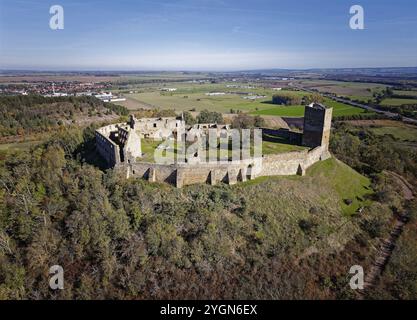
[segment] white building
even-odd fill
[[[209,92],[211,93],[207,93],[204,95],[211,96],[222,96],[226,94],[225,92]]]
[[[110,102],[113,98],[113,94],[111,92],[105,93],[107,92],[102,92],[104,93],[94,94],[93,96],[105,102]]]

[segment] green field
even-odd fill
[[[384,106],[397,106],[406,105],[417,104],[417,99],[407,99],[394,98],[390,99],[386,99],[382,101],[381,105]]]
[[[161,87],[156,85],[146,88],[141,88],[135,93],[123,94],[129,100],[125,103],[129,109],[150,108],[173,109],[180,111],[201,111],[206,109],[223,113],[228,113],[232,110],[246,112],[257,115],[287,116],[290,117],[302,117],[304,114],[304,106],[300,105],[294,106],[276,106],[270,103],[274,94],[288,94],[303,97],[310,94],[308,92],[288,90],[274,91],[272,89],[245,83],[232,83],[210,84],[173,83],[164,85],[166,87],[172,87],[178,89],[173,92],[164,92],[160,91]],[[334,108],[334,116],[353,115],[367,112],[364,110],[341,103],[326,99],[325,104]],[[266,97],[254,100],[249,100],[243,99],[247,95],[237,93],[248,93]],[[218,96],[209,96],[205,94],[212,92],[223,92],[227,94]],[[240,88],[231,88],[230,85],[238,86]]]
[[[346,96],[352,98],[350,99],[365,101],[365,102],[373,98],[373,94],[384,90],[387,86],[383,84],[373,83],[348,82],[340,81],[315,80],[304,80],[299,82],[302,86],[322,92],[326,92],[335,94],[341,96]]]
[[[230,112],[231,109],[246,111],[254,110],[257,108],[265,108],[268,106],[261,102],[271,100],[267,98],[255,101],[250,101],[242,99],[240,96],[232,94],[228,94],[224,96],[207,96],[203,93],[163,94],[159,92],[150,92],[141,94],[129,95],[129,98],[134,99],[140,103],[144,103],[156,108],[167,109],[174,109],[180,111],[192,111],[190,110],[200,111],[206,109],[219,112],[226,113]]]
[[[257,115],[272,115],[276,116],[297,117],[304,117],[304,106],[277,106],[264,110],[259,110],[251,113]],[[324,103],[326,105],[333,108],[333,116],[345,116],[361,114],[366,113],[370,113],[366,111],[366,110],[348,105],[328,99],[326,99]]]
[[[178,89],[174,92],[164,92],[160,91],[160,86],[145,88],[139,90],[135,93],[123,94],[129,101],[119,104],[124,105],[130,109],[149,108],[174,109],[180,111],[200,111],[206,109],[223,113],[229,113],[231,109],[246,112],[268,109],[271,108],[271,104],[272,96],[277,93],[298,95],[302,97],[310,94],[306,92],[283,90],[278,92],[271,89],[258,86],[258,87],[248,84],[229,83],[215,84],[185,84],[174,84],[166,85],[166,87],[173,87]],[[247,95],[243,93],[250,93],[254,95],[264,96],[266,97],[254,100],[247,100],[243,98]],[[209,96],[205,94],[211,92],[223,92],[227,94],[220,96]],[[233,85],[242,86],[242,88],[231,88],[226,86]],[[247,86],[252,88],[245,88]]]
[[[411,91],[405,90],[394,90],[394,94],[397,95],[409,96],[413,96],[417,97],[417,91],[415,91],[409,90]]]
[[[388,127],[383,127],[369,128],[372,132],[378,135],[391,135],[398,139],[402,141],[410,141],[417,142],[417,127],[413,127],[409,126],[405,127],[400,127],[398,126],[394,127],[386,126]]]

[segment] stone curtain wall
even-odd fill
[[[128,177],[143,178],[153,182],[164,182],[180,187],[187,185],[203,183],[215,184],[221,182],[232,184],[261,176],[296,175],[304,175],[308,167],[319,161],[327,159],[331,156],[328,150],[328,141],[330,133],[332,110],[324,107],[316,108],[307,106],[305,111],[304,134],[282,129],[278,130],[263,128],[263,135],[265,140],[276,140],[282,137],[297,144],[301,143],[314,149],[271,155],[267,155],[257,159],[250,159],[224,163],[195,163],[166,165],[142,162],[137,162],[136,158],[141,156],[141,144],[140,137],[125,124],[110,125],[96,130],[97,150],[110,166],[119,170]],[[148,119],[142,122],[132,118],[132,127],[152,125],[154,127],[156,120],[156,125],[172,127],[186,124],[182,121],[169,118],[157,119]],[[120,154],[120,147],[111,140],[118,139],[124,147],[123,154]],[[117,137],[113,137],[114,133],[118,133]]]
[[[214,185],[220,182],[224,182],[229,184],[233,184],[241,181],[245,181],[249,178],[254,178],[254,170],[251,168],[255,165],[253,160],[236,163],[224,164],[206,164],[202,163],[193,165],[181,164],[168,165],[139,162],[120,166],[127,172],[127,177],[142,178],[152,182],[163,182],[172,184],[178,187],[194,184],[207,183]]]
[[[310,151],[306,150],[294,152],[272,155],[265,156],[263,159],[263,163],[262,170],[259,176],[291,175],[304,175],[308,167],[319,161],[329,159],[331,156],[326,146],[320,146]]]
[[[120,163],[120,155],[119,146],[109,139],[104,132],[98,130],[95,132],[96,142],[96,147],[98,152],[106,161],[110,167],[114,167],[116,165]]]
[[[281,154],[264,156],[261,161],[252,159],[236,162],[231,162],[227,164],[207,163],[203,163],[192,165],[182,164],[166,165],[141,162],[129,164],[122,164],[119,168],[126,172],[127,178],[142,178],[152,182],[163,182],[172,184],[178,187],[195,184],[206,183],[214,185],[220,182],[233,184],[262,176],[297,175],[304,175],[308,167],[319,161],[329,159],[331,156],[325,145],[309,151],[306,150]]]

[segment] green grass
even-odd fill
[[[373,192],[367,188],[370,184],[369,180],[336,159],[331,159],[317,163],[310,168],[305,176],[284,176],[262,177],[230,187],[237,194],[247,197],[247,212],[256,217],[261,217],[268,222],[268,227],[258,229],[269,238],[274,239],[275,243],[285,244],[292,243],[292,252],[296,251],[300,255],[309,247],[313,245],[322,253],[331,251],[335,248],[341,247],[362,230],[351,219],[359,207],[373,204],[368,200],[357,200]],[[311,234],[307,234],[302,231],[299,225],[301,220],[313,221],[317,226]],[[349,206],[343,203],[344,198],[354,200],[353,204]],[[386,212],[381,212],[382,216]]]
[[[262,155],[276,154],[296,151],[300,151],[308,149],[307,147],[295,145],[290,143],[284,139],[276,138],[279,139],[275,142],[267,141],[262,141]],[[160,144],[164,142],[160,141],[155,141],[151,139],[142,139],[141,142],[143,157],[138,159],[139,161],[146,162],[154,162],[154,155],[155,151]],[[231,144],[229,144],[229,150],[227,150],[227,155],[231,160],[232,156]],[[219,147],[218,152],[218,156],[219,158],[225,154]],[[253,145],[251,142],[251,155],[254,155]],[[177,148],[176,143],[175,145],[174,154],[178,153],[176,149]],[[171,151],[164,151],[163,156],[168,156],[167,152]],[[205,153],[208,159],[208,152]]]
[[[308,169],[305,177],[296,176],[280,177],[262,177],[246,183],[243,185],[250,186],[260,184],[270,181],[283,180],[299,184],[299,188],[303,188],[303,193],[317,192],[317,188],[321,190],[331,190],[334,192],[322,192],[320,195],[320,201],[323,205],[333,201],[336,202],[339,207],[340,212],[347,216],[355,214],[360,207],[369,205],[371,202],[365,198],[372,193],[370,186],[371,183],[369,179],[361,175],[350,167],[331,157],[331,159],[317,163]],[[275,154],[284,152],[297,151],[305,149],[304,147],[288,144],[284,141],[281,143],[263,141],[263,154]],[[161,142],[148,139],[142,139],[142,149],[145,156],[141,161],[153,162],[153,153],[155,149]],[[352,204],[348,205],[343,201],[346,199],[352,200]]]
[[[304,117],[304,106],[276,106],[269,109],[252,112],[252,114],[257,115],[272,115],[276,116],[297,117]],[[324,104],[328,106],[333,108],[333,116],[342,116],[355,115],[365,113],[367,113],[367,111],[363,109],[355,107],[328,99],[325,100]]]
[[[159,92],[148,92],[146,93],[128,95],[129,98],[158,108],[165,109],[174,109],[180,111],[188,111],[192,110],[201,111],[205,109],[224,113],[228,113],[232,109],[244,111],[248,111],[263,108],[268,108],[267,104],[261,103],[264,101],[268,101],[272,98],[267,98],[254,101],[243,100],[242,97],[234,94],[230,94],[223,96],[207,96],[203,93],[166,94],[162,94]]]
[[[307,87],[319,90],[321,92],[329,92],[338,95],[343,96],[347,96],[352,98],[356,98],[361,97],[357,100],[367,99],[363,101],[371,100],[374,92],[380,92],[386,88],[387,86],[383,84],[368,83],[352,82],[336,81],[320,80],[302,80],[302,84]]]
[[[368,178],[361,175],[353,169],[334,158],[332,158],[325,161],[319,162],[307,170],[307,175],[313,177],[319,181],[323,180],[331,186],[336,191],[339,196],[339,201],[342,212],[346,215],[354,215],[358,209],[363,206],[369,205],[371,201],[366,199],[366,196],[372,194],[373,192],[370,187],[371,182]],[[343,201],[346,199],[352,200],[352,204],[348,205]]]
[[[216,84],[205,84],[201,85],[195,84],[177,84],[173,83],[165,87],[174,87],[178,90],[174,92],[161,92],[159,87],[142,88],[137,93],[125,94],[125,98],[129,99],[130,109],[134,109],[135,100],[138,108],[144,105],[150,107],[165,109],[174,109],[180,111],[188,111],[193,110],[200,111],[205,109],[225,113],[229,113],[231,109],[247,112],[272,108],[270,102],[274,94],[292,94],[302,97],[310,93],[299,91],[283,90],[278,92],[268,88],[258,87],[251,84],[228,83]],[[243,99],[244,95],[235,94],[238,92],[246,92],[267,97],[259,99],[254,101]],[[222,96],[206,96],[207,92],[224,92],[228,94]],[[246,86],[250,86],[253,88],[227,88],[228,84]]]
[[[370,128],[368,129],[377,135],[391,135],[398,139],[402,141],[417,141],[417,128],[415,127],[392,127],[386,126],[388,127],[382,127]]]
[[[417,91],[415,91],[409,90],[411,91],[403,90],[394,90],[394,94],[397,95],[409,96],[413,96],[417,97]]]
[[[264,110],[259,110],[251,113],[254,115],[266,115],[277,116],[298,117],[303,117],[304,113],[304,106],[299,105],[297,106],[276,106],[272,108]]]
[[[372,95],[365,96],[361,95],[349,95],[348,97],[353,100],[360,101],[364,103],[368,103],[369,99],[370,100],[372,101],[373,99]]]
[[[399,106],[404,105],[417,104],[417,99],[407,99],[394,98],[390,99],[386,99],[382,101],[381,105],[384,106]]]
[[[223,113],[229,113],[231,109],[259,115],[265,115],[295,117],[302,117],[304,114],[304,106],[300,105],[294,106],[276,106],[270,103],[274,94],[289,94],[303,97],[310,94],[308,92],[287,90],[275,91],[268,88],[258,87],[252,84],[236,83],[208,84],[177,84],[173,83],[165,86],[178,88],[176,92],[160,92],[160,86],[140,89],[138,93],[128,94],[124,95],[129,99],[129,108],[134,109],[135,100],[138,108],[144,105],[157,108],[166,109],[174,109],[180,111],[188,111],[193,110],[200,111],[206,109]],[[327,99],[325,103],[334,108],[334,116],[353,115],[366,112],[361,109]],[[244,95],[240,95],[230,92],[249,92],[258,95],[263,95],[265,98],[253,101],[243,99]],[[206,93],[215,91],[228,93],[223,96],[207,96]],[[227,88],[228,84],[247,86],[251,86],[254,88]]]
[[[306,147],[290,144],[288,142],[284,141],[280,143],[281,142],[275,142],[263,141],[262,146],[262,151],[263,155],[274,154],[284,153],[289,152],[306,150],[307,148]]]
[[[162,143],[161,141],[155,141],[151,139],[141,139],[141,144],[143,157],[139,159],[141,160],[139,161],[150,162],[154,162],[154,154],[156,147]]]

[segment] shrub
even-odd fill
[[[197,122],[200,123],[216,123],[220,124],[224,123],[224,121],[221,113],[209,111],[208,110],[204,110],[200,112],[200,113],[197,117]]]
[[[376,238],[381,236],[383,226],[381,221],[375,218],[375,219],[363,221],[361,224],[361,228],[368,233],[371,238]]]

